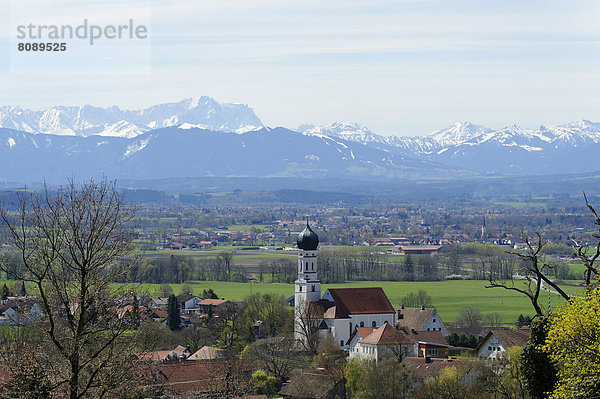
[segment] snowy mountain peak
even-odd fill
[[[443,129],[432,132],[428,137],[438,142],[444,146],[451,145],[455,145],[472,140],[483,135],[490,133],[492,130],[483,126],[473,124],[469,122],[458,122]]]

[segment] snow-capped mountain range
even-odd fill
[[[16,106],[8,106],[0,107],[0,127],[23,131],[30,133],[77,136],[86,137],[92,135],[132,138],[151,130],[178,125],[230,132],[242,132],[262,128],[263,124],[248,105],[220,103],[209,97],[187,98],[177,103],[164,103],[140,110],[122,110],[116,106],[101,108],[88,105],[80,106],[54,106],[46,110],[34,111]]]
[[[46,173],[68,175],[74,171],[102,172],[115,177],[142,178],[181,176],[338,176],[394,178],[424,176],[442,178],[479,175],[520,175],[591,172],[600,170],[600,123],[583,120],[557,126],[541,126],[537,129],[526,129],[513,125],[496,130],[466,122],[458,123],[424,136],[407,137],[378,135],[366,127],[355,123],[334,123],[327,125],[303,125],[294,130],[265,127],[249,106],[237,104],[222,104],[209,97],[199,97],[172,103],[159,104],[142,110],[122,110],[116,106],[105,108],[89,106],[55,106],[46,110],[34,111],[15,106],[0,107],[0,167],[0,180],[12,177],[34,179],[41,169]]]

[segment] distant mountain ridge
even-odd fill
[[[230,132],[245,131],[262,128],[262,123],[249,106],[240,104],[219,103],[210,97],[187,98],[179,102],[159,104],[140,110],[122,110],[116,106],[104,108],[87,105],[81,106],[54,106],[42,111],[34,111],[17,106],[0,106],[0,127],[28,132],[28,133],[79,136],[86,137],[92,135],[133,138],[151,130],[184,124],[188,126]]]
[[[378,135],[366,127],[355,123],[334,123],[327,125],[303,125],[295,130],[265,127],[249,106],[240,104],[222,104],[209,97],[196,97],[172,103],[159,104],[140,110],[123,110],[115,106],[104,108],[89,106],[54,106],[42,111],[33,111],[17,106],[0,106],[0,165],[5,168],[0,180],[11,176],[33,178],[41,172],[69,175],[75,171],[103,172],[130,179],[184,176],[320,177],[331,176],[359,178],[445,178],[479,175],[502,175],[506,176],[600,171],[600,123],[583,120],[556,126],[541,126],[537,129],[524,129],[514,124],[497,130],[466,122],[457,123],[424,136],[407,137]],[[42,158],[48,167],[38,163]]]
[[[321,126],[303,125],[299,129],[304,134],[311,135],[337,137],[405,156],[420,159],[433,161],[454,167],[476,171],[482,173],[518,175],[526,174],[573,173],[600,170],[600,163],[596,154],[600,147],[600,123],[586,120],[582,120],[558,126],[541,126],[537,130],[526,129],[513,125],[496,130],[467,122],[457,123],[423,137],[414,137],[380,136],[361,125],[349,123],[336,123]]]

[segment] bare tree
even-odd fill
[[[242,354],[244,359],[252,362],[272,375],[276,377],[281,381],[285,381],[290,375],[291,371],[299,365],[299,360],[295,355],[293,341],[285,337],[280,336],[278,337],[272,337],[258,340],[247,347]]]
[[[575,249],[574,253],[582,262],[585,267],[584,276],[584,283],[585,287],[590,287],[592,276],[596,277],[598,273],[598,269],[595,263],[600,255],[600,233],[595,233],[592,235],[597,242],[589,254],[586,246],[572,239]],[[594,208],[589,203],[585,192],[583,193],[586,205],[593,215],[595,225],[600,227],[600,218]]]
[[[311,303],[309,304],[301,304],[295,307],[294,324],[294,329],[295,337],[300,346],[306,351],[312,354],[316,354],[320,343],[321,338],[319,332],[320,325],[323,321],[322,317],[323,309],[320,309],[318,303]]]
[[[521,258],[522,264],[520,271],[523,278],[523,287],[516,287],[514,278],[508,281],[499,280],[491,272],[489,275],[489,283],[485,288],[493,288],[498,287],[518,292],[528,297],[538,316],[542,316],[544,314],[539,303],[540,292],[542,288],[542,284],[546,284],[553,289],[566,300],[570,301],[570,296],[546,276],[545,272],[550,270],[554,267],[543,260],[541,255],[542,249],[545,244],[542,239],[540,234],[536,232],[533,243],[527,235],[523,234],[522,238],[525,243],[527,248],[522,252],[508,252]]]
[[[112,282],[127,275],[129,267],[122,257],[130,252],[135,233],[126,226],[135,213],[125,204],[123,194],[117,191],[114,183],[104,179],[99,182],[89,181],[77,186],[71,179],[66,186],[52,192],[47,186],[41,194],[26,193],[21,197],[16,214],[4,208],[0,210],[0,215],[7,227],[9,238],[21,257],[22,267],[14,277],[34,285],[38,292],[43,315],[41,322],[37,325],[42,339],[38,344],[37,361],[44,362],[52,377],[52,389],[72,398],[111,396],[123,388],[130,379],[127,371],[131,369],[130,346],[131,340],[125,333],[128,327],[126,318],[119,319],[115,310],[115,299],[120,292]]]

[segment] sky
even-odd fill
[[[120,0],[0,0],[0,51],[7,55],[0,57],[0,105],[18,105],[39,110],[53,105],[94,105],[138,109],[159,103],[206,95],[218,101],[249,104],[266,125],[294,128],[305,123],[357,122],[382,135],[421,136],[461,120],[496,128],[514,124],[529,128],[584,119],[600,121],[600,15],[600,1],[568,1],[484,1],[382,1],[184,0]],[[85,40],[71,41],[63,54],[17,52],[16,27],[20,24],[78,24],[85,18],[102,26],[130,20],[147,25],[149,33],[145,40],[101,41],[91,47]]]

